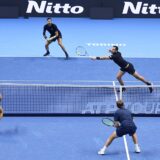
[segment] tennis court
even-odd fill
[[[159,93],[160,87],[156,81],[154,87],[154,92],[151,94],[145,86],[139,85],[133,85],[134,82],[126,82],[133,84],[128,87],[126,92],[114,93],[114,83],[118,89],[119,87],[116,82],[94,81],[72,81],[72,83],[68,81],[58,81],[53,84],[53,81],[5,81],[1,81],[1,92],[4,97],[2,103],[5,113],[16,115],[21,115],[21,117],[6,117],[1,120],[0,138],[1,140],[2,156],[6,159],[37,159],[85,159],[87,160],[91,158],[94,159],[126,159],[126,153],[122,138],[117,140],[109,147],[105,156],[98,155],[97,152],[108,136],[112,133],[113,129],[105,126],[101,123],[102,117],[71,117],[67,116],[57,117],[46,117],[42,116],[45,112],[49,115],[54,114],[56,115],[61,114],[69,115],[80,114],[108,114],[114,113],[116,109],[115,106],[116,94],[124,99],[127,108],[136,114],[140,113],[147,114],[159,114]],[[135,118],[134,119],[138,127],[138,135],[142,153],[138,154],[134,153],[134,146],[128,135],[127,140],[129,151],[130,159],[140,159],[149,160],[154,158],[158,160],[159,154],[159,142],[158,138],[159,132],[159,118],[143,117]],[[22,117],[23,114],[31,116],[31,112],[40,117]],[[8,148],[9,152],[5,152]]]
[[[54,54],[50,57],[42,57],[44,49],[44,42],[42,38],[42,28],[45,18],[32,18],[30,19],[15,19],[17,20],[0,19],[2,26],[0,33],[4,38],[0,40],[1,48],[0,57],[0,72],[3,73],[0,77],[0,91],[3,96],[2,105],[6,114],[19,115],[21,114],[30,115],[30,117],[4,117],[1,121],[0,134],[1,158],[7,160],[29,160],[35,159],[44,160],[59,159],[64,160],[68,159],[75,160],[87,160],[91,159],[96,160],[100,159],[119,160],[127,159],[123,139],[118,139],[108,148],[106,156],[100,156],[96,153],[103,145],[108,136],[112,133],[113,129],[105,126],[101,123],[102,116],[96,117],[98,114],[110,114],[115,112],[115,97],[113,81],[118,89],[119,85],[116,81],[116,74],[119,68],[113,62],[99,61],[92,61],[86,58],[80,58],[75,55],[75,50],[76,46],[81,45],[85,46],[90,54],[98,56],[106,54],[106,50],[114,44],[118,43],[122,52],[127,59],[135,65],[136,70],[149,80],[153,82],[154,86],[154,91],[151,95],[147,88],[127,74],[124,78],[128,87],[126,92],[118,95],[124,99],[127,107],[135,114],[160,114],[160,97],[159,78],[160,72],[159,67],[160,61],[158,52],[152,52],[152,48],[159,47],[157,35],[159,31],[158,27],[160,23],[159,19],[131,19],[127,19],[111,21],[92,21],[88,19],[83,19],[55,18],[55,22],[61,26],[64,37],[64,43],[69,52],[71,58],[68,60],[64,60],[63,53],[55,43],[51,49]],[[131,160],[137,159],[142,160],[158,160],[160,156],[159,150],[160,146],[159,134],[160,128],[160,122],[158,117],[136,117],[135,121],[138,127],[138,132],[139,143],[142,151],[139,155],[134,153],[134,146],[130,138],[127,136],[128,147]],[[43,115],[66,114],[92,114],[96,116],[88,117],[78,117],[62,116],[58,117],[54,116],[50,117],[40,116]],[[71,26],[74,28],[72,33],[78,37],[73,39],[68,30]],[[100,28],[100,34],[95,37],[93,33],[96,28]],[[6,34],[14,36],[14,40],[8,41]],[[37,115],[38,113],[39,117],[31,117],[32,114]],[[85,32],[86,38],[80,35]],[[25,35],[23,41],[20,35]],[[16,29],[10,31],[11,26]],[[123,29],[116,29],[119,25]],[[111,36],[114,33],[120,36]],[[83,23],[87,26],[82,28]],[[134,28],[138,25],[138,29]]]
[[[13,160],[21,159],[28,160],[38,159],[40,160],[45,159],[49,160],[56,159],[60,159],[64,160],[67,159],[76,160],[74,159],[80,160],[82,159],[87,160],[91,159],[95,160],[102,159],[107,159],[114,160],[119,159],[123,160],[127,158],[126,157],[123,139],[117,139],[110,147],[107,152],[106,156],[101,156],[96,153],[102,146],[104,142],[109,135],[114,130],[101,124],[101,117],[96,118],[92,117],[88,118],[84,117],[49,117],[51,118],[43,117],[36,118],[32,117],[27,118],[5,117],[1,122],[0,134],[1,158],[8,160],[12,159]],[[141,148],[142,152],[139,154],[134,153],[134,146],[131,140],[127,135],[127,140],[129,148],[130,154],[131,159],[150,160],[158,160],[160,155],[159,150],[160,144],[159,135],[160,125],[159,118],[135,118],[138,128],[138,134]]]

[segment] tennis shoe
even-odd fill
[[[104,155],[106,151],[107,150],[104,150],[103,148],[99,150],[98,153],[100,155]]]
[[[135,151],[136,153],[140,153],[141,151],[139,145],[137,145],[139,144],[135,145]]]

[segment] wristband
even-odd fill
[[[100,57],[96,57],[97,60],[100,60]]]

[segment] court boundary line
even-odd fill
[[[127,158],[127,160],[132,160],[130,158],[128,146],[125,134],[123,137],[125,149]],[[113,80],[113,85],[115,96],[117,102],[118,100],[118,95],[116,89],[116,85],[114,81]],[[120,92],[122,92],[122,87],[120,87]],[[121,95],[123,93],[120,93],[120,97]]]

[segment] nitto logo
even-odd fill
[[[160,14],[160,6],[155,5],[157,4],[153,4],[149,5],[148,3],[137,2],[137,4],[135,5],[131,2],[124,2],[124,6],[122,14],[128,14],[129,11],[131,11],[131,13],[136,14],[142,14],[146,15],[151,14],[153,15]]]
[[[84,7],[80,6],[69,6],[71,5],[67,3],[63,5],[62,5],[59,3],[57,3],[53,5],[53,3],[51,2],[43,1],[42,0],[40,5],[38,5],[38,3],[36,1],[30,0],[28,1],[28,5],[26,13],[32,13],[33,11],[33,10],[37,12],[38,13],[42,13],[40,14],[44,13],[53,14],[51,13],[60,14],[62,13],[67,14],[71,14],[69,13],[75,14],[79,14],[83,13],[84,9]]]

